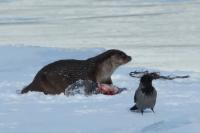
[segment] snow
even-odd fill
[[[62,0],[58,1],[54,0],[0,0],[0,111],[0,133],[29,133],[44,132],[53,133],[57,132],[64,133],[86,133],[90,132],[99,133],[151,133],[155,132],[174,133],[199,133],[200,127],[200,115],[199,111],[200,107],[200,60],[200,39],[199,35],[200,31],[200,15],[199,0]],[[35,75],[44,65],[60,59],[86,59],[111,48],[121,49],[134,58],[130,63],[119,68],[112,76],[115,85],[122,88],[126,87],[128,90],[114,96],[96,95],[91,96],[77,95],[68,97],[63,94],[54,96],[34,92],[22,95],[16,93],[30,83]],[[177,79],[172,81],[158,80],[154,81],[153,83],[158,92],[157,102],[155,108],[155,114],[148,110],[142,115],[139,113],[130,112],[129,109],[133,104],[133,99],[134,93],[139,84],[139,80],[129,77],[129,71],[142,70],[158,71],[165,75],[190,75],[190,79]]]
[[[112,77],[115,85],[128,88],[128,90],[114,96],[98,95],[88,96],[80,95],[70,96],[68,97],[63,94],[54,96],[34,92],[23,95],[17,94],[16,91],[21,89],[29,83],[30,83],[38,70],[45,65],[55,60],[71,58],[80,59],[84,59],[96,55],[106,50],[102,48],[68,49],[55,48],[15,46],[1,46],[0,49],[1,56],[0,57],[1,63],[0,68],[0,107],[0,132],[13,133],[22,133],[28,132],[32,133],[39,132],[50,132],[48,133],[61,132],[83,133],[94,132],[98,133],[123,132],[129,133],[136,132],[167,132],[174,133],[191,131],[197,133],[200,128],[200,116],[199,111],[200,99],[199,94],[200,82],[200,77],[198,72],[178,71],[162,71],[158,69],[138,68],[127,65],[121,67],[116,71]],[[128,72],[136,70],[144,70],[144,69],[160,71],[164,75],[168,74],[181,75],[190,74],[192,78],[186,79],[179,79],[171,81],[157,80],[153,82],[158,92],[158,96],[157,103],[155,107],[155,114],[148,110],[146,110],[143,116],[139,113],[130,112],[129,109],[133,104],[133,100],[134,92],[138,86],[140,80],[129,77]]]

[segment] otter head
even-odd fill
[[[97,63],[98,61],[97,74],[98,72],[97,77],[97,81],[99,82],[108,83],[112,83],[111,78],[112,73],[120,66],[129,62],[130,60],[131,62],[131,57],[127,55],[123,52],[119,50],[111,49],[113,50],[109,50],[95,57],[94,57],[96,61]]]
[[[117,67],[121,65],[125,64],[131,61],[132,57],[131,59],[131,56],[129,56],[123,52],[119,50],[111,50],[112,52],[111,51],[110,61],[112,65]]]

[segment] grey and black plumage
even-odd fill
[[[37,91],[42,92],[45,94],[57,94],[64,93],[66,88],[70,85],[79,80],[90,80],[99,83],[112,84],[111,76],[112,74],[118,67],[131,61],[131,57],[127,55],[123,52],[119,50],[113,49],[112,49],[103,53],[91,58],[84,60],[76,60],[72,59],[66,60],[60,60],[47,65],[42,68],[36,75],[32,82],[26,87],[21,91],[22,94],[31,91]]]
[[[156,103],[157,93],[156,89],[152,86],[152,80],[155,78],[150,74],[146,74],[142,76],[140,80],[140,83],[138,88],[135,92],[134,99],[135,105],[129,109],[132,111],[137,110],[139,110],[143,115],[144,110],[150,108],[154,113],[154,107]]]

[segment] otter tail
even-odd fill
[[[26,92],[32,91],[32,89],[31,84],[27,86],[21,90],[21,94],[28,93]]]

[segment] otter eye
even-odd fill
[[[127,56],[123,53],[118,54],[123,58],[125,58]]]

